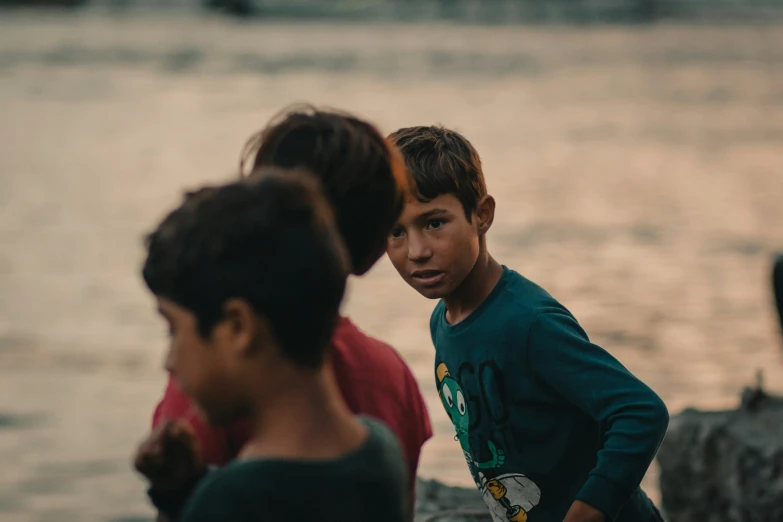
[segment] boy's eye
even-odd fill
[[[433,229],[439,229],[445,224],[444,220],[440,219],[434,219],[428,221],[428,228]]]
[[[401,229],[394,229],[390,234],[392,238],[396,239],[402,237],[404,233],[403,232]]]

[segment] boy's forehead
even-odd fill
[[[157,308],[160,314],[169,318],[173,318],[179,316],[183,316],[192,315],[192,313],[188,310],[169,299],[161,296],[156,296]]]
[[[460,200],[454,194],[442,194],[431,200],[427,201],[421,201],[414,193],[407,193],[403,215],[408,218],[413,219],[427,213],[433,213],[439,210],[442,211],[452,213],[460,212],[462,207]]]

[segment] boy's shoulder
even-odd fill
[[[514,319],[526,318],[531,323],[543,316],[550,314],[564,315],[572,317],[571,311],[541,286],[517,272],[504,266],[502,297],[496,309],[496,313],[506,313]]]
[[[382,468],[388,471],[391,477],[399,479],[403,484],[407,483],[407,475],[408,471],[404,465],[402,446],[399,440],[392,430],[382,422],[367,416],[359,416],[361,420],[368,429],[369,434],[360,461],[371,468],[378,469]]]
[[[275,490],[279,485],[280,476],[290,473],[298,476],[308,471],[321,475],[332,474],[350,476],[356,475],[356,468],[365,466],[374,469],[378,463],[388,464],[392,468],[405,474],[400,443],[394,433],[384,422],[365,415],[358,415],[357,419],[367,428],[368,435],[364,443],[352,451],[340,457],[321,461],[314,461],[279,458],[236,460],[221,468],[215,468],[200,481],[193,494],[194,498],[204,496],[221,497],[232,492],[239,493],[244,490],[251,490],[254,495]],[[357,479],[363,478],[357,475]]]
[[[483,323],[494,330],[507,328],[524,329],[543,314],[553,312],[561,314],[571,315],[567,308],[563,305],[541,286],[512,269],[503,265],[503,273],[500,280],[490,295],[474,313],[475,317],[466,318],[466,323],[479,324]],[[436,306],[432,313],[430,320],[431,332],[433,336],[437,329],[446,327],[445,318],[446,308],[442,299]]]
[[[299,491],[305,498],[324,495],[325,487],[336,502],[333,506],[321,504],[328,520],[330,511],[340,512],[340,506],[352,493],[358,497],[347,502],[361,502],[359,493],[371,486],[378,492],[377,503],[385,501],[389,510],[399,510],[399,516],[394,520],[401,520],[408,475],[400,444],[392,431],[381,422],[364,416],[358,417],[368,429],[367,439],[360,447],[342,457],[320,461],[300,460],[281,458],[238,460],[211,472],[200,481],[183,510],[180,520],[184,522],[198,522],[259,520],[259,513],[263,513],[271,520],[289,519],[283,515],[291,509],[278,501],[289,493],[290,484],[299,482]],[[399,499],[399,507],[393,500]]]
[[[553,307],[563,307],[550,293],[541,286],[512,269],[503,266],[504,270],[500,283],[505,283],[503,287],[504,294],[508,300],[518,306],[534,312]]]
[[[407,371],[407,366],[398,351],[388,343],[369,335],[356,326],[348,317],[342,316],[339,319],[331,340],[332,349],[342,358],[349,362],[365,367],[369,364],[380,365],[402,371]]]
[[[241,520],[245,518],[243,513],[238,512],[243,506],[242,500],[244,491],[248,478],[247,469],[239,462],[235,461],[223,468],[213,470],[200,481],[189,498],[183,509],[180,519],[184,522],[198,522],[224,519]],[[259,491],[263,489],[262,483],[257,476],[252,476],[253,482]]]
[[[397,436],[404,437],[403,428],[410,431],[412,423],[418,423],[417,429],[423,429],[421,444],[431,436],[431,429],[425,405],[414,374],[397,350],[390,345],[365,333],[346,317],[341,317],[332,339],[332,367],[337,379],[344,399],[353,413],[364,414],[379,419],[397,431]]]

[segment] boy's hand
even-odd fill
[[[601,511],[584,502],[578,500],[574,502],[564,518],[563,522],[605,522],[605,516]]]
[[[170,492],[189,487],[205,473],[206,469],[198,448],[198,442],[192,429],[186,421],[178,419],[161,422],[138,448],[134,461],[134,467],[148,479],[152,488],[161,492]]]

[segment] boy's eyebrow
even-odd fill
[[[436,216],[442,214],[448,214],[449,212],[448,210],[444,209],[433,209],[419,215],[417,219],[425,219]]]

